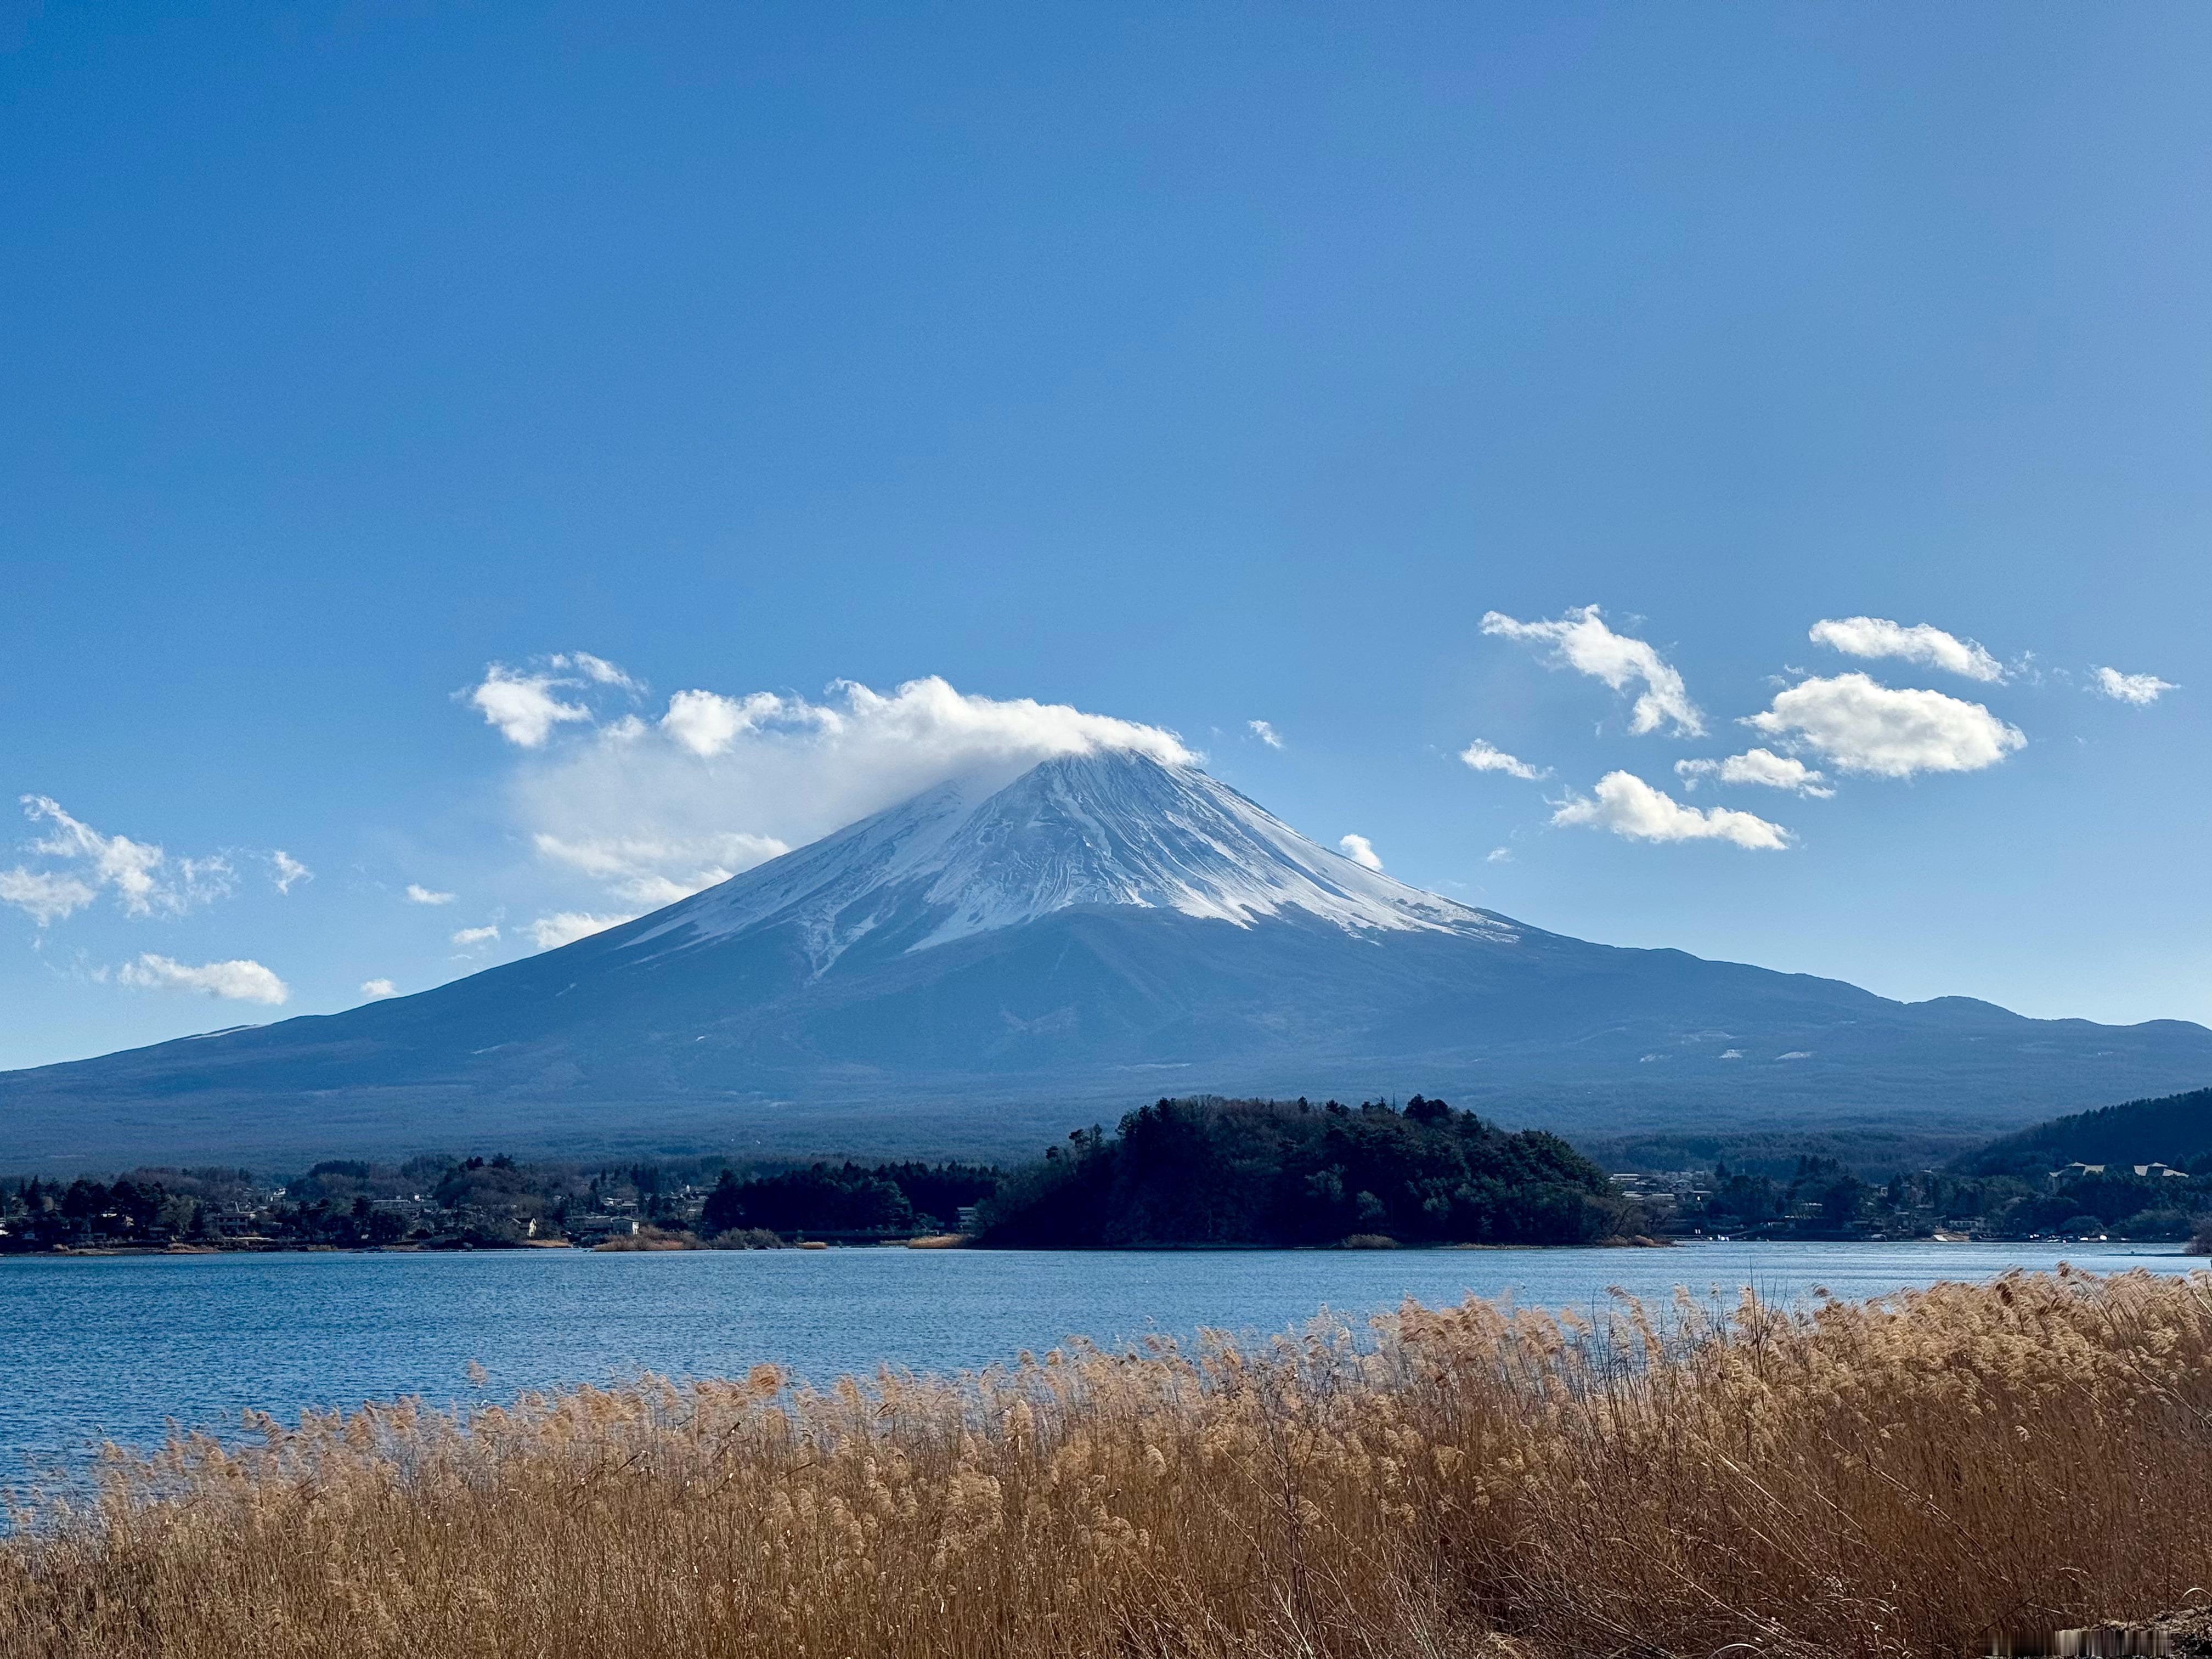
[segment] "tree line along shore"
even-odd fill
[[[1124,1117],[1115,1130],[1082,1128],[1026,1165],[853,1162],[738,1169],[715,1159],[592,1168],[506,1158],[418,1158],[396,1165],[332,1158],[283,1183],[258,1186],[245,1170],[135,1170],[110,1182],[21,1181],[0,1186],[0,1249],[348,1248],[483,1249],[564,1243],[618,1249],[957,1239],[986,1247],[1115,1248],[1422,1243],[1582,1244],[1641,1232],[1650,1218],[1593,1163],[1542,1131],[1504,1132],[1474,1115],[1417,1096],[1404,1104],[1164,1099]]]
[[[1474,1114],[1417,1095],[1402,1103],[1163,1098],[1105,1127],[1081,1128],[1025,1164],[900,1162],[736,1164],[715,1157],[603,1164],[422,1156],[398,1164],[331,1158],[284,1180],[224,1168],[137,1169],[114,1177],[0,1181],[0,1252],[577,1247],[618,1250],[909,1242],[1042,1249],[1583,1244],[1716,1236],[1777,1239],[2115,1238],[2212,1244],[2212,1145],[2183,1163],[2049,1161],[2122,1139],[2184,1146],[2212,1107],[2211,1092],[2063,1120],[2089,1129],[2010,1136],[1945,1168],[1868,1176],[1825,1156],[1717,1160],[1709,1169],[1607,1172],[1559,1137],[1539,1130],[1508,1132]]]

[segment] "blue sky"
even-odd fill
[[[363,4],[9,4],[0,23],[0,1065],[27,1065],[428,986],[800,836],[969,750],[1065,729],[1021,698],[1176,733],[1218,774],[1324,842],[1362,835],[1394,874],[1558,931],[1839,975],[1893,995],[1978,994],[2034,1014],[2212,1018],[2205,767],[2212,578],[2212,106],[2201,94],[2212,18],[2201,6],[784,7]],[[470,699],[496,663],[515,696],[589,711],[520,747]],[[1821,774],[1817,796],[1707,768],[1753,750]],[[2097,690],[2101,667],[2176,687],[2133,702]],[[1808,629],[1857,617],[1943,630],[1931,636]],[[1466,764],[1478,738],[1541,776]]]

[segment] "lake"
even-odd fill
[[[1356,1318],[1413,1297],[1431,1304],[1504,1295],[1524,1305],[1589,1307],[1615,1285],[1649,1298],[1754,1286],[1771,1299],[1803,1297],[1820,1287],[1846,1299],[2067,1261],[2096,1271],[2185,1271],[2199,1265],[2173,1246],[1711,1243],[1663,1249],[1449,1250],[1076,1254],[882,1249],[602,1255],[570,1251],[0,1258],[0,1485],[33,1462],[72,1462],[99,1439],[158,1443],[166,1424],[230,1429],[247,1407],[295,1419],[301,1410],[417,1394],[430,1401],[501,1400],[533,1388],[617,1380],[646,1370],[676,1376],[730,1374],[769,1359],[818,1382],[881,1363],[939,1372],[980,1367],[1079,1334],[1108,1343],[1157,1333],[1186,1339],[1203,1327],[1270,1334],[1304,1322],[1322,1308]],[[468,1380],[471,1361],[489,1373],[481,1389]]]

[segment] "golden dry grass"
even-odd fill
[[[184,1440],[152,1460],[112,1462],[102,1495],[0,1549],[0,1654],[256,1659],[315,1656],[711,1656],[1711,1654],[1946,1655],[1982,1651],[1990,1629],[2149,1613],[2212,1582],[2212,1279],[2063,1274],[1953,1285],[1796,1316],[1749,1302],[1723,1315],[1624,1306],[1601,1328],[1485,1304],[1401,1311],[1363,1353],[1339,1330],[1261,1347],[1115,1354],[1082,1347],[981,1376],[940,1382],[891,1374],[807,1392],[765,1366],[745,1380],[566,1393],[457,1419],[404,1404],[264,1431],[249,1450]]]

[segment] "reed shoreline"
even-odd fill
[[[2212,1277],[2057,1272],[1808,1308],[1621,1304],[1595,1322],[1473,1302],[1379,1319],[1369,1343],[1339,1324],[1265,1344],[1072,1346],[981,1374],[940,1379],[890,1371],[809,1389],[766,1364],[741,1379],[573,1390],[447,1414],[408,1401],[282,1425],[259,1418],[250,1446],[184,1437],[153,1455],[111,1453],[97,1493],[28,1509],[0,1552],[0,1655],[448,1656],[1055,1655],[1710,1654],[1735,1644],[1772,1656],[1984,1652],[1992,1632],[2151,1617],[2201,1594],[2212,1559]]]

